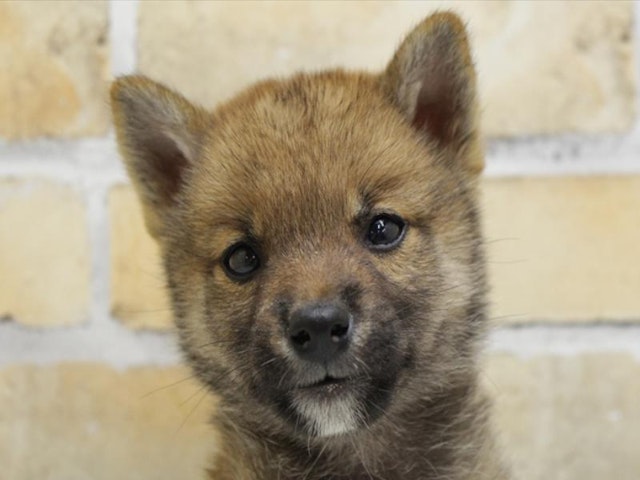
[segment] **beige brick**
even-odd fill
[[[34,326],[56,326],[77,323],[86,320],[89,300],[90,258],[85,208],[80,196],[69,187],[33,180],[1,180],[0,185],[0,317],[9,317],[23,324]]]
[[[194,100],[210,106],[228,97],[240,88],[266,76],[283,75],[301,69],[311,70],[340,66],[351,68],[381,69],[389,59],[404,34],[430,12],[438,8],[447,8],[458,12],[468,22],[477,59],[485,129],[489,135],[496,136],[574,131],[595,132],[625,130],[631,125],[634,117],[634,87],[632,33],[632,4],[628,2],[413,2],[180,2],[148,1],[140,4],[138,53],[141,71],[178,88]]]
[[[171,327],[172,318],[165,285],[165,278],[157,245],[145,229],[139,202],[130,186],[119,186],[112,189],[109,196],[109,212],[111,227],[110,234],[111,256],[111,305],[112,313],[126,324],[134,328],[166,329]]]
[[[511,460],[518,479],[526,480],[600,480],[605,479],[636,480],[640,471],[640,457],[637,452],[640,441],[640,364],[637,359],[620,354],[593,354],[574,357],[536,357],[529,359],[519,359],[506,355],[494,355],[489,361],[489,367],[486,373],[487,386],[495,398],[495,417],[498,428],[502,434],[505,453]]]
[[[572,321],[577,320],[640,320],[640,247],[640,176],[624,177],[570,177],[486,180],[484,187],[484,208],[494,315],[499,318],[511,321],[544,320]]]
[[[21,139],[42,136],[56,136],[73,137],[81,135],[93,135],[106,132],[108,125],[106,94],[106,81],[108,77],[107,6],[106,1],[78,2],[37,1],[33,2],[0,1],[0,56],[3,60],[0,70],[0,136],[9,139]]]
[[[147,480],[201,479],[215,446],[215,438],[207,423],[212,410],[212,402],[201,387],[188,380],[189,373],[180,368],[140,368],[120,372],[96,364],[66,364],[52,367],[14,366],[0,371],[0,451],[1,478],[9,480],[59,479],[76,480]]]

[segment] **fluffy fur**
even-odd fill
[[[176,321],[186,359],[202,382],[222,400],[213,420],[223,439],[209,477],[216,480],[337,479],[433,480],[498,479],[507,478],[495,452],[487,418],[487,403],[478,387],[477,353],[485,327],[485,273],[477,205],[477,180],[483,161],[476,118],[475,74],[463,25],[455,15],[441,12],[426,19],[409,34],[384,72],[377,74],[330,71],[259,83],[208,113],[171,90],[141,76],[125,77],[113,83],[112,102],[117,136],[123,158],[144,207],[146,225],[161,247]],[[343,304],[353,319],[354,331],[349,349],[337,360],[322,366],[301,360],[292,350],[287,332],[291,312],[319,299]],[[363,241],[372,218],[381,212],[400,216],[407,224],[401,244],[389,251],[374,251]],[[251,243],[260,258],[260,267],[250,279],[230,279],[223,266],[227,248],[239,241]],[[350,379],[337,390],[308,388],[327,376]]]

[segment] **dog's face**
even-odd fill
[[[426,19],[405,41],[383,75],[330,72],[258,84],[211,113],[201,111],[176,94],[142,77],[121,79],[112,90],[119,143],[142,200],[149,229],[160,242],[182,345],[194,369],[236,415],[257,417],[264,427],[284,432],[322,437],[356,431],[416,400],[434,393],[470,370],[475,341],[482,322],[483,275],[473,185],[481,163],[474,121],[474,80],[464,33],[456,17],[443,14]]]

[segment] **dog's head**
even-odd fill
[[[159,242],[163,254],[172,301],[185,353],[201,379],[214,389],[238,415],[257,415],[266,427],[325,437],[353,431],[453,383],[470,370],[476,336],[482,323],[484,282],[474,194],[476,176],[483,166],[476,125],[475,78],[463,26],[454,15],[438,13],[422,22],[403,42],[386,70],[379,75],[334,71],[259,83],[209,114],[172,91],[142,77],[126,77],[113,84],[112,99],[118,141],[130,175],[143,204],[148,229]]]

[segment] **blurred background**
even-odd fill
[[[507,455],[520,479],[638,480],[640,473],[640,135],[637,86],[640,3],[608,1],[430,2],[219,2],[105,1],[0,1],[0,463],[2,480],[198,479],[217,442],[206,421],[215,403],[190,377],[176,349],[156,248],[143,229],[140,212],[116,154],[106,95],[112,77],[139,71],[174,87],[194,101],[210,107],[259,78],[330,67],[381,70],[407,31],[435,8],[453,9],[468,22],[477,64],[487,144],[487,166],[482,197],[492,291],[492,317],[495,329],[488,339],[484,380],[496,403],[495,420]]]

